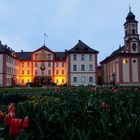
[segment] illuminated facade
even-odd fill
[[[67,51],[63,52],[54,52],[49,49],[45,45],[36,50],[32,52],[24,52],[23,50],[20,52],[14,52],[13,50],[0,42],[0,86],[3,87],[15,85],[21,85],[23,86],[27,84],[32,82],[35,85],[50,85],[54,83],[58,85],[86,85],[84,86],[91,85],[95,85],[97,82],[97,57],[98,51],[95,50],[89,47],[81,41],[79,40],[78,44],[77,44],[71,49]]]
[[[124,40],[124,46],[121,46],[108,57],[101,62],[102,68],[102,74],[103,84],[108,84],[113,83],[121,85],[127,85],[131,84],[131,85],[135,84],[136,85],[140,85],[140,41],[138,31],[138,21],[135,20],[135,15],[131,12],[131,8],[126,18],[126,22],[124,24],[124,29],[125,33]]]

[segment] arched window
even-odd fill
[[[136,46],[137,48],[136,43],[133,43],[132,46],[132,50],[135,51],[136,51]]]

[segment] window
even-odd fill
[[[93,82],[93,77],[89,77],[89,82]]]
[[[48,60],[51,60],[51,54],[48,54]]]
[[[81,61],[84,61],[85,59],[85,55],[83,53],[81,56]]]
[[[62,76],[64,74],[64,70],[62,70]]]
[[[85,71],[85,65],[81,65],[81,71]]]
[[[56,83],[59,83],[59,79],[56,79]]]
[[[128,64],[128,59],[123,59],[123,64]]]
[[[30,70],[28,70],[27,72],[28,76],[30,74]]]
[[[22,75],[24,75],[24,70],[22,70]]]
[[[132,30],[132,34],[134,35],[135,34],[135,30],[133,28]]]
[[[51,75],[51,70],[48,70],[48,75]]]
[[[24,79],[22,79],[22,84],[24,84]]]
[[[85,77],[81,77],[81,83],[85,83]]]
[[[77,71],[77,65],[73,65],[73,71]]]
[[[30,67],[30,63],[28,61],[27,66],[28,67]]]
[[[73,77],[73,82],[76,83],[77,83],[77,77]]]
[[[64,62],[62,62],[62,67],[64,67]]]
[[[132,46],[133,51],[136,51],[137,45],[136,47],[136,43],[133,43]]]
[[[59,70],[56,70],[56,74],[58,75],[59,74]]]
[[[62,79],[62,83],[64,83],[64,79]]]
[[[36,61],[35,63],[35,67],[38,67],[38,63]]]
[[[57,61],[56,66],[57,67],[59,67],[59,63]]]
[[[136,60],[133,60],[133,63],[136,63]]]
[[[76,61],[77,59],[77,55],[75,53],[73,56],[73,60]]]
[[[92,54],[89,54],[89,61],[92,61]]]
[[[93,65],[89,65],[89,71],[93,71]]]
[[[35,75],[39,74],[38,73],[37,69],[36,71],[35,69]]]
[[[51,62],[48,62],[48,67],[51,67]]]

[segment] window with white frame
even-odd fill
[[[73,54],[73,60],[76,61],[77,59],[77,55],[75,54]]]
[[[81,83],[85,83],[85,77],[81,77]]]
[[[81,54],[81,61],[84,61],[85,59],[85,55],[83,54]]]
[[[77,65],[73,65],[73,71],[77,71]]]
[[[93,77],[89,77],[89,82],[93,82]]]
[[[77,83],[77,77],[73,77],[73,83]]]
[[[89,71],[93,71],[93,65],[90,64],[89,67]]]
[[[85,65],[81,65],[81,71],[85,71]]]
[[[89,61],[92,61],[93,57],[92,59],[92,54],[89,54]]]

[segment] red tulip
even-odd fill
[[[4,115],[4,114],[1,110],[0,112],[0,119],[3,119]]]
[[[28,128],[28,116],[26,116],[23,121],[22,126],[22,128]]]
[[[10,104],[10,106],[8,108],[8,113],[14,113],[14,103]]]
[[[4,119],[4,122],[5,126],[9,126],[11,122],[12,119],[10,115],[8,114],[7,114]]]
[[[104,109],[108,109],[108,104],[104,102],[102,102],[101,107]]]
[[[21,126],[21,122],[22,120],[18,118],[17,119],[13,118],[11,122],[9,131],[9,135],[15,137],[19,135],[20,133]]]

